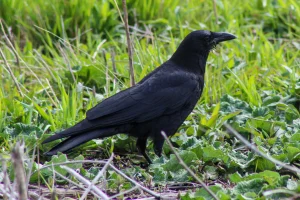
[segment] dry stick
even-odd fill
[[[128,27],[134,31],[136,36],[148,37],[151,38],[149,37],[153,38],[153,34],[150,30],[150,33],[149,30],[144,31],[144,30],[139,29],[134,26],[130,26]],[[166,42],[168,42],[166,43],[170,42],[170,38],[168,38],[164,36],[161,35],[158,37],[154,39],[161,41]]]
[[[290,190],[284,189],[282,189],[278,188],[280,189],[268,190],[264,192],[263,193],[264,196],[269,196],[275,194],[286,194],[293,195],[293,196],[297,195],[297,192],[295,192]]]
[[[37,151],[37,165],[38,179],[38,183],[39,195],[41,192],[41,183],[40,176],[41,178],[40,167],[40,151],[39,146],[38,144]]]
[[[12,191],[10,187],[11,186],[10,181],[8,177],[7,170],[6,160],[4,159],[2,159],[2,167],[3,177],[4,189],[5,193],[3,193],[4,197],[3,195],[4,200],[5,200],[10,196],[9,194],[7,195],[6,196],[7,192]]]
[[[218,17],[216,4],[216,0],[211,0],[213,1],[213,5],[214,13],[216,21],[216,24],[218,24]]]
[[[35,146],[33,150],[32,157],[30,160],[29,164],[28,165],[28,169],[29,169],[27,173],[28,173],[26,179],[26,188],[30,187],[29,186],[30,178],[31,171],[32,173],[33,164],[35,161],[35,154],[37,146]]]
[[[88,54],[88,53],[81,49],[73,45],[72,45],[66,41],[62,38],[56,35],[49,31],[38,26],[34,25],[35,27],[39,29],[48,33],[56,38],[57,38],[67,44],[71,47],[71,46],[76,48],[82,53],[86,56],[90,58],[92,58],[92,56]],[[119,79],[118,79],[119,78],[115,76],[115,79],[116,77],[119,81],[121,83],[124,85],[124,83]],[[121,18],[122,20],[122,15]]]
[[[110,164],[110,167],[126,179],[137,186],[138,186],[143,190],[149,194],[150,194],[155,197],[158,198],[160,198],[160,194],[157,193],[143,186],[137,182],[133,179],[132,179],[125,174],[121,171],[117,169],[117,168]]]
[[[180,165],[182,165],[189,173],[194,179],[198,181],[207,192],[216,200],[220,199],[206,186],[206,185],[203,181],[199,179],[195,173],[187,166],[181,158],[179,154],[178,154],[168,138],[164,132],[162,131],[161,133],[165,139],[168,144],[175,155]]]
[[[109,95],[110,87],[110,83],[109,70],[108,66],[107,61],[105,50],[104,51],[103,49],[102,54],[104,61],[105,70],[106,84],[106,88],[107,98]]]
[[[26,177],[25,174],[25,170],[24,170],[22,157],[23,153],[22,151],[24,150],[22,146],[19,142],[17,142],[11,153],[14,169],[15,174],[15,178],[18,189],[18,199],[22,199],[26,200],[27,198]]]
[[[28,191],[29,200],[30,199],[36,200],[35,199],[39,200],[43,200],[43,199],[40,195],[35,193],[31,191]]]
[[[113,85],[115,89],[116,86],[117,79],[116,76],[117,72],[116,69],[115,56],[115,52],[113,48],[111,51],[111,57],[112,65],[114,76]]]
[[[83,177],[74,170],[66,166],[59,166],[64,169],[71,174],[80,181],[85,184],[89,186],[92,185],[91,187],[94,191],[96,193],[102,198],[107,200],[110,198],[107,195],[98,188],[95,186],[88,180]]]
[[[26,68],[30,71],[31,75],[32,75],[36,78],[40,85],[44,88],[44,86],[41,81],[38,77],[34,72],[26,63],[18,54],[12,43],[9,40],[8,42],[10,46],[10,47],[13,51],[19,58],[19,60],[23,62]],[[58,107],[56,103],[55,103],[50,95],[46,89],[45,91],[49,98],[52,103],[52,105],[53,103],[55,107]],[[4,31],[3,26],[1,22],[1,20],[0,19],[0,24],[2,28],[2,31],[3,29]],[[26,95],[25,95],[27,98],[31,100],[31,98],[30,98]],[[23,89],[27,90],[24,86]]]
[[[3,60],[6,67],[6,69],[7,69],[15,84],[19,93],[21,96],[21,97],[25,97],[24,96],[22,92],[18,82],[11,69],[0,47],[0,54]]]
[[[102,177],[107,168],[112,161],[114,156],[113,152],[111,156],[109,159],[102,169],[101,170],[93,180],[86,190],[85,191],[83,195],[81,196],[80,200],[84,200],[86,196],[87,196],[91,189],[96,183],[100,178],[101,177]]]
[[[55,98],[55,99],[59,106],[61,106],[58,99],[56,94],[53,89],[53,88],[48,79],[46,78],[45,80],[48,85],[51,92]]]
[[[9,38],[7,35],[4,29],[4,27],[1,19],[0,18],[0,22],[4,36],[7,42],[12,44],[12,36],[8,30]],[[15,51],[13,51],[13,55],[14,54],[16,59],[16,63],[19,69],[20,74],[21,72],[21,68],[19,58]],[[5,24],[6,26],[7,28],[7,24]]]
[[[50,69],[47,64],[44,60],[39,52],[35,49],[33,50],[37,56],[37,58],[36,60],[35,56],[33,56],[36,61],[37,59],[37,61],[40,60],[42,64],[42,66],[44,66],[54,81],[55,80],[57,83],[57,79],[56,78]]]
[[[79,60],[74,51],[72,47],[73,45],[70,44],[69,39],[70,38],[66,38],[69,40],[59,40],[60,43],[64,46],[69,49],[69,51],[72,56],[74,60],[76,60],[77,64],[79,61]]]
[[[55,170],[51,171],[53,172],[53,178],[52,176],[53,179],[52,184],[51,199],[51,200],[55,200],[56,198],[56,186],[55,188],[56,177]],[[54,167],[51,168],[54,169]]]
[[[116,197],[123,195],[124,195],[133,191],[139,188],[138,186],[134,186],[134,187],[127,190],[119,193],[110,197],[110,199],[116,199]]]
[[[10,198],[10,194],[6,193],[6,192],[5,188],[1,185],[0,186],[0,196],[1,198],[2,196],[3,200],[7,200],[7,198]]]
[[[116,6],[120,17],[123,24],[124,24],[124,21],[120,10],[118,4],[116,0],[114,0],[114,2]]]
[[[58,47],[60,50],[65,61],[66,61],[67,65],[72,77],[74,83],[76,83],[76,80],[74,74],[72,70],[71,65],[68,58],[67,57],[67,56],[64,51],[60,45],[58,45]]]
[[[274,157],[269,156],[266,154],[260,151],[253,145],[244,138],[234,129],[229,125],[228,124],[224,124],[224,125],[229,131],[231,133],[236,137],[250,149],[255,152],[255,153],[268,160],[284,168],[292,171],[296,173],[300,174],[300,169],[298,168],[287,164],[273,158]]]
[[[10,199],[14,199],[12,198],[11,197],[11,193],[10,195],[9,191],[6,190],[5,186],[3,187],[1,183],[0,186],[0,196],[2,194],[3,199],[6,200],[9,198]],[[12,196],[14,195],[13,193]]]
[[[55,170],[55,174],[67,181],[72,184],[78,187],[79,188],[80,188],[84,190],[87,188],[84,188],[84,187],[80,185],[68,178],[56,171]],[[95,197],[100,198],[100,196],[93,191],[91,191],[91,192]]]
[[[125,174],[119,170],[111,164],[109,164],[110,167],[126,179],[132,183],[138,186],[144,191],[148,193],[157,198],[161,197],[160,196],[159,194],[143,186],[134,180],[129,177]],[[71,164],[80,163],[90,163],[101,164],[105,165],[106,163],[107,162],[103,161],[87,160],[84,160],[80,161],[71,161],[58,163],[54,163],[50,165],[46,165],[40,168],[40,170],[54,166],[58,166]],[[37,170],[33,172],[32,175],[37,172]]]
[[[129,29],[128,24],[128,15],[127,11],[126,0],[122,0],[123,7],[124,13],[124,22],[126,34],[128,50],[129,61],[129,65],[130,79],[131,86],[134,86],[135,84],[134,72],[133,68],[132,45],[130,37]]]

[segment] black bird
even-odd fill
[[[163,131],[169,136],[173,135],[191,112],[199,99],[203,90],[205,67],[209,52],[219,43],[225,41],[235,39],[234,35],[227,33],[220,33],[201,30],[194,31],[187,35],[171,58],[149,74],[134,86],[124,90],[106,99],[88,111],[84,120],[69,128],[46,139],[43,143],[47,143],[62,138],[67,138],[49,151],[45,155],[53,155],[59,152],[66,152],[75,147],[92,139],[108,137],[121,133],[125,133],[131,136],[137,137],[137,141],[136,145],[141,154],[151,163],[150,157],[146,154],[146,145],[148,137],[153,139],[155,155],[161,156],[164,139],[160,132]]]

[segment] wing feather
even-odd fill
[[[199,84],[197,80],[192,78],[188,73],[183,73],[181,70],[167,75],[161,69],[161,73],[157,73],[140,84],[123,91],[105,100],[87,112],[87,120],[95,120],[97,126],[110,126],[121,125],[127,123],[136,122],[138,123],[153,119],[166,113],[170,114],[177,111],[187,102],[189,98],[197,88]]]

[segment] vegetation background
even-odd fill
[[[220,32],[225,31],[236,35],[238,39],[220,45],[210,55],[207,65],[205,90],[195,109],[171,140],[177,145],[177,150],[187,165],[203,180],[207,183],[220,199],[264,199],[299,198],[300,189],[299,174],[285,169],[251,151],[237,139],[229,134],[223,125],[228,123],[260,150],[278,160],[297,167],[300,165],[300,1],[296,0],[254,0],[250,1],[230,0],[138,0],[127,0],[130,30],[134,51],[134,63],[135,77],[138,81],[170,57],[184,36],[193,30],[203,29]],[[0,152],[2,160],[0,175],[0,181],[4,182],[6,173],[11,181],[16,177],[10,152],[17,141],[24,141],[26,150],[23,159],[25,171],[31,186],[38,185],[48,189],[51,197],[55,185],[65,185],[68,181],[53,175],[57,172],[77,181],[61,167],[46,168],[36,173],[30,174],[42,166],[74,160],[106,159],[115,151],[113,164],[129,176],[154,191],[160,192],[181,191],[177,198],[186,199],[207,199],[211,198],[178,163],[168,145],[164,145],[164,156],[158,159],[151,150],[149,155],[155,163],[147,168],[142,168],[140,163],[145,161],[136,152],[134,140],[124,135],[120,135],[102,140],[94,140],[83,145],[67,156],[63,154],[49,158],[41,154],[50,149],[56,142],[41,146],[42,141],[54,132],[68,127],[83,119],[87,110],[103,99],[130,86],[126,37],[123,21],[122,1],[118,0],[60,0],[52,1],[34,0],[0,0],[0,16],[2,24],[0,28],[0,73],[1,77],[0,94]],[[145,197],[138,190],[125,194],[134,185],[114,170],[108,169],[105,173],[105,178],[99,179],[106,193],[112,195],[122,193],[121,197]],[[78,170],[87,179],[92,180],[102,168],[97,165],[79,163],[70,167]],[[153,149],[150,141],[147,149]]]

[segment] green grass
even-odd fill
[[[212,187],[218,194],[221,199],[232,198],[244,199],[248,197],[254,199],[263,198],[263,191],[280,188],[297,193],[299,190],[299,175],[285,172],[269,161],[256,155],[245,149],[239,150],[240,143],[228,134],[223,124],[227,122],[247,138],[261,150],[279,160],[299,167],[300,139],[300,106],[300,3],[296,0],[216,1],[216,13],[212,1],[191,0],[186,2],[166,0],[138,1],[128,0],[129,20],[134,46],[134,64],[136,80],[139,80],[170,57],[184,36],[194,29],[205,29],[215,31],[226,31],[237,36],[236,40],[219,45],[208,59],[205,80],[205,89],[197,106],[172,140],[180,146],[178,150],[197,175],[211,183],[218,183],[230,182],[230,186],[221,183]],[[128,60],[125,33],[118,9],[122,12],[121,0],[117,6],[113,0],[65,1],[40,1],[0,0],[0,14],[5,32],[11,40],[12,45],[2,36],[0,42],[0,47],[6,59],[0,59],[0,134],[1,154],[8,159],[11,146],[17,140],[24,139],[29,156],[36,146],[42,154],[53,145],[42,146],[40,142],[55,131],[69,127],[85,117],[85,112],[99,101],[129,86]],[[167,145],[164,146],[164,159],[158,159],[151,150],[150,155],[157,163],[145,170],[131,163],[123,169],[130,176],[139,176],[140,181],[152,180],[152,184],[164,185],[174,181],[194,181],[176,162]],[[100,141],[92,141],[77,149],[77,153],[70,155],[70,160],[81,153],[86,158],[90,156],[85,150],[92,149],[102,149],[98,159],[107,158],[112,151],[127,152],[129,158],[136,164],[134,141],[122,135]],[[110,179],[107,189],[113,192],[127,188],[129,183],[110,170],[107,175]],[[196,193],[183,195],[183,200],[205,195],[200,188]],[[81,169],[82,173],[92,179],[98,169]],[[7,62],[20,87],[19,92],[5,63]],[[44,182],[51,183],[53,173],[44,172]],[[112,68],[112,49],[115,53],[116,74]],[[288,198],[288,194],[274,194],[270,198]],[[51,162],[65,161],[66,157],[62,155]],[[40,154],[40,161],[50,160]],[[33,176],[32,183],[37,183],[37,177]],[[104,62],[103,51],[105,51],[107,63]],[[11,179],[14,173],[10,168]],[[2,29],[0,35],[5,35]],[[152,143],[147,146],[151,149]],[[7,165],[11,166],[9,159]]]

